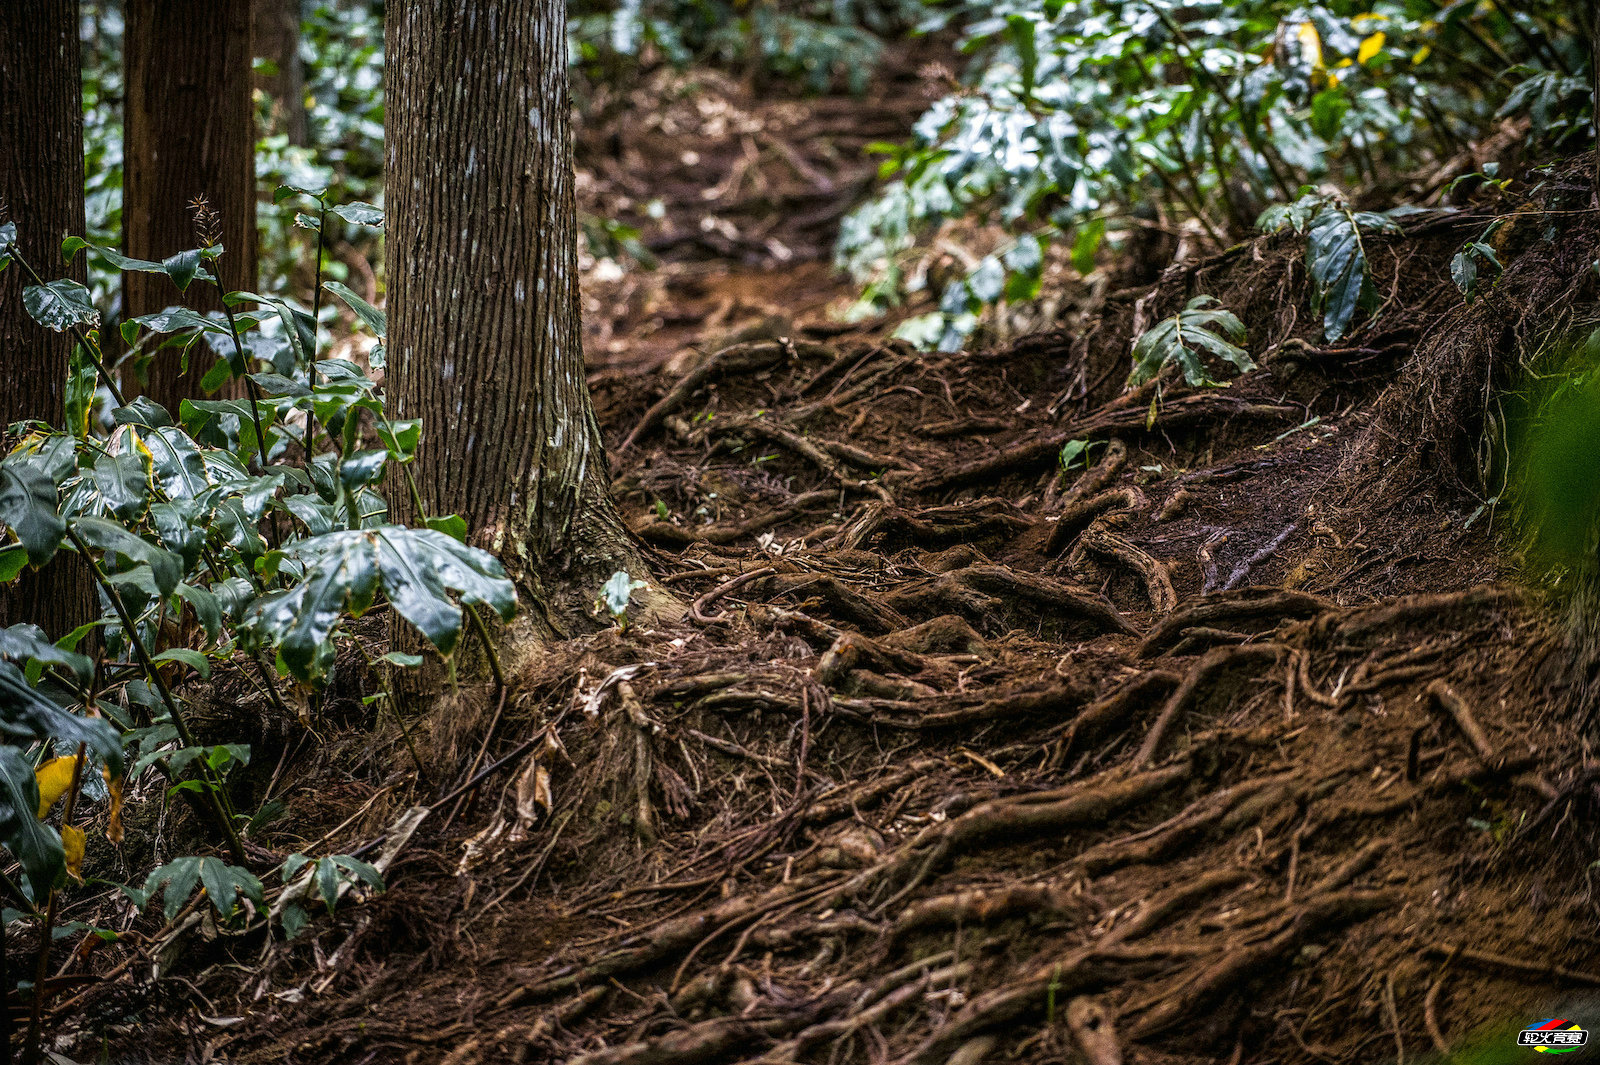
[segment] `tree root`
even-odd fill
[[[1147,410],[1143,405],[1110,406],[1071,423],[1068,427],[1050,432],[1033,432],[1028,439],[1004,448],[995,453],[942,470],[907,478],[908,486],[920,492],[931,492],[995,478],[1017,469],[1037,468],[1052,463],[1067,441],[1119,433],[1138,434],[1194,425],[1218,418],[1243,417],[1270,419],[1299,418],[1300,408],[1271,404],[1263,404],[1208,392],[1169,398],[1163,405],[1155,426],[1146,426]]]
[[[1400,893],[1351,891],[1312,898],[1300,906],[1282,931],[1261,942],[1231,949],[1177,990],[1138,1010],[1145,1014],[1130,1032],[1132,1039],[1143,1040],[1165,1032],[1186,1018],[1204,1011],[1268,969],[1287,963],[1305,942],[1322,933],[1369,917],[1404,901]]]
[[[1091,742],[1123,722],[1150,699],[1162,696],[1180,684],[1182,679],[1178,674],[1164,670],[1149,670],[1134,677],[1108,695],[1093,702],[1067,727],[1055,746],[1048,764],[1052,769],[1064,765],[1068,754],[1084,743]]]
[[[1123,865],[1154,862],[1168,857],[1203,831],[1228,819],[1230,830],[1236,830],[1265,813],[1264,805],[1278,806],[1287,799],[1295,774],[1279,774],[1251,780],[1207,794],[1167,821],[1131,836],[1097,845],[1082,853],[1073,863],[1090,875],[1097,876]],[[1247,807],[1248,800],[1264,794],[1270,802]],[[1243,817],[1229,817],[1236,811],[1242,811]]]
[[[884,485],[876,481],[854,478],[844,468],[835,452],[848,447],[835,442],[814,440],[782,424],[777,419],[756,415],[746,415],[718,419],[703,426],[706,433],[718,437],[742,435],[756,436],[785,447],[807,459],[822,472],[837,482],[842,489],[875,495],[885,503],[892,503],[892,497]]]
[[[1487,767],[1494,768],[1497,761],[1495,749],[1470,707],[1458,693],[1442,680],[1435,680],[1428,686],[1426,693],[1431,700],[1448,714],[1471,746],[1479,761]]]
[[[1014,883],[985,889],[976,889],[923,899],[908,907],[896,920],[890,931],[891,943],[896,942],[915,932],[944,927],[989,924],[1020,916],[1064,914],[1082,910],[1084,905],[1081,899],[1055,884]]]
[[[982,499],[950,505],[914,510],[886,504],[870,504],[829,543],[832,548],[864,549],[870,546],[882,549],[909,544],[924,546],[974,542],[997,536],[1009,536],[1032,526],[1033,521],[1010,502],[997,499]]]
[[[706,910],[662,923],[588,964],[549,978],[513,989],[494,1005],[495,1012],[543,999],[640,971],[686,953],[709,936],[754,919],[763,913],[782,907],[810,891],[838,880],[837,873],[819,873],[797,879],[757,896],[736,896]]]
[[[1072,499],[1058,512],[1044,549],[1045,554],[1052,557],[1058,555],[1097,517],[1109,511],[1141,509],[1147,505],[1146,496],[1135,486],[1125,486],[1105,491],[1091,497]]]
[[[1140,658],[1153,657],[1175,644],[1187,628],[1196,626],[1233,628],[1257,633],[1267,631],[1269,624],[1288,618],[1303,618],[1332,610],[1334,605],[1322,598],[1301,592],[1258,588],[1246,588],[1228,592],[1215,593],[1174,611],[1146,636],[1138,651]]]
[[[990,800],[939,826],[936,831],[907,845],[876,874],[881,885],[901,884],[896,897],[906,895],[952,853],[966,855],[979,850],[1053,835],[1077,825],[1102,823],[1186,782],[1192,774],[1188,764],[1179,764],[1105,783],[1081,785]]]
[[[1190,671],[1178,688],[1170,697],[1150,729],[1132,763],[1136,767],[1144,767],[1152,764],[1167,733],[1179,714],[1202,686],[1208,683],[1222,670],[1241,662],[1251,663],[1275,660],[1283,649],[1282,645],[1268,643],[1217,647],[1206,653]]]
[[[915,701],[838,697],[833,698],[834,709],[846,718],[860,722],[906,730],[921,731],[955,727],[997,720],[1018,721],[1033,717],[1061,717],[1082,705],[1089,693],[1081,686],[1062,684],[1043,689],[1019,691],[1000,695],[953,695]]]
[[[713,354],[679,380],[663,397],[650,407],[620,445],[619,451],[627,451],[644,435],[654,429],[665,417],[678,409],[698,390],[713,379],[736,373],[746,373],[773,367],[789,358],[801,355],[812,356],[831,352],[826,346],[809,342],[762,341],[732,345]]]
[[[1144,583],[1156,620],[1168,615],[1177,607],[1177,597],[1171,581],[1167,566],[1131,542],[1113,533],[1100,521],[1095,521],[1081,536],[1077,551],[1085,551],[1122,563],[1139,575]]]
[[[804,512],[826,506],[839,506],[842,496],[838,489],[823,489],[796,494],[782,504],[760,513],[743,522],[720,524],[688,529],[665,521],[653,520],[634,527],[634,533],[651,545],[672,548],[682,548],[698,543],[721,545],[729,544],[767,532]]]
[[[1001,615],[1007,602],[1017,602],[1040,608],[1066,620],[1086,622],[1096,631],[1135,634],[1136,630],[1105,597],[1076,589],[1060,582],[1036,576],[1025,577],[1006,567],[990,565],[966,567],[894,590],[885,597],[887,604],[901,614],[956,611],[980,621]]]

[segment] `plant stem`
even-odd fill
[[[483,646],[493,676],[498,688],[503,689],[506,684],[505,677],[496,650],[490,637],[490,633],[474,605],[467,603],[462,603]]]
[[[44,984],[49,974],[49,956],[59,896],[59,892],[53,884],[49,891],[40,944],[35,958],[33,989],[28,1028],[24,1044],[23,1061],[30,1064],[39,1061],[41,1036]],[[86,745],[80,742],[73,768],[73,773],[65,801],[62,823],[64,829],[70,824],[82,779],[82,774],[86,758]]]
[[[258,470],[265,470],[268,442],[260,419],[258,405],[263,401],[259,387],[249,373],[249,363],[243,348],[232,307],[227,301],[224,287],[219,278],[215,283],[221,300],[236,355],[241,366],[245,369],[244,380],[251,409],[251,415],[257,439],[256,464]]]
[[[100,358],[97,346],[91,343],[87,334],[80,326],[75,324],[69,327],[71,331],[82,346],[97,372],[103,385],[107,388],[118,406],[126,406],[127,402]],[[38,286],[44,287],[47,283],[22,256],[14,248],[9,254],[30,276]]]
[[[313,336],[307,367],[309,385],[314,389],[319,382],[316,366],[320,327],[319,322],[322,286],[321,277],[324,246],[324,231],[327,210],[325,204],[319,199],[319,208],[316,257],[313,283],[312,304]],[[307,428],[306,449],[308,461],[310,457],[310,440],[314,437],[317,425],[314,409],[308,409],[307,414]],[[342,451],[330,432],[326,432],[327,437],[336,451]]]
[[[187,747],[199,747],[164,678],[154,664],[140,636],[135,622],[115,586],[110,583],[98,562],[69,523],[65,533],[80,553],[88,562],[95,579],[111,603],[121,622],[126,636],[148,680],[155,685],[182,743]],[[247,859],[243,846],[224,803],[221,780],[210,780],[203,790],[209,800],[217,826],[223,835],[234,864],[245,866]],[[215,776],[207,766],[207,776]]]
[[[399,725],[404,741],[422,780],[427,788],[431,790],[433,786],[431,779],[419,757],[406,722],[391,688],[383,674],[379,672],[377,665],[366,653],[365,648],[357,641],[353,641],[365,660],[370,671],[379,677],[383,690],[384,701]]]

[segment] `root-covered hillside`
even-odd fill
[[[681,624],[612,626],[513,662],[504,691],[466,688],[437,708],[424,762],[473,766],[443,803],[410,772],[394,732],[392,756],[294,770],[287,794],[296,811],[383,857],[389,887],[287,944],[181,925],[154,952],[168,978],[139,1008],[178,1011],[171,1039],[195,1060],[693,1065],[742,1062],[1325,1062],[1502,1060],[1517,1030],[1542,1017],[1576,1015],[1595,990],[1594,772],[1565,690],[1567,644],[1548,602],[1521,582],[1505,524],[1472,494],[1469,460],[1483,434],[1482,376],[1593,298],[1592,228],[1554,181],[1538,198],[1421,217],[1369,248],[1385,311],[1337,347],[1315,342],[1299,238],[1273,235],[1167,271],[1156,285],[1087,296],[1064,327],[988,350],[938,355],[801,312],[750,337],[706,343],[651,374],[595,367],[592,382],[622,506],[686,614]],[[1224,388],[1190,388],[1172,372],[1125,390],[1131,338],[1204,292],[1239,312],[1257,368]],[[1466,307],[1448,277],[1449,257],[1496,212],[1524,220],[1493,297]],[[797,275],[773,268],[761,300],[684,295],[685,313],[765,316]],[[412,835],[408,806],[438,810]],[[91,989],[92,1010],[130,1007]]]

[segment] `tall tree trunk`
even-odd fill
[[[643,561],[609,498],[607,464],[586,383],[579,306],[565,11],[563,0],[402,0],[389,6],[387,24],[388,385],[401,418],[423,418],[423,439],[415,467],[424,503],[433,514],[460,514],[474,543],[498,553],[522,590],[554,625],[580,623],[604,581],[619,568],[642,577]],[[672,602],[645,591],[645,611]],[[404,513],[403,491],[390,491],[396,508]]]
[[[302,0],[254,0],[252,30],[254,56],[271,62],[276,69],[274,73],[256,75],[255,83],[273,102],[274,128],[286,134],[291,145],[306,145],[308,141],[308,119],[305,101],[305,71],[299,55],[302,15]]]
[[[47,279],[63,276],[60,245],[66,236],[85,233],[82,105],[76,0],[8,0],[0,5],[0,195],[18,229],[19,247],[27,261]],[[22,305],[22,289],[30,282],[14,263],[0,274],[0,427],[28,418],[62,424],[64,388],[72,342],[70,334],[47,331],[32,321]],[[63,554],[36,574],[25,572],[19,581],[0,588],[0,626],[32,621],[56,638],[95,616],[93,593],[88,574],[76,558]],[[84,281],[84,258],[80,255],[69,272],[79,281]]]
[[[204,195],[221,215],[221,277],[228,290],[256,288],[255,129],[251,90],[250,0],[127,0],[124,45],[125,95],[124,253],[157,261],[198,245],[188,205],[196,197]],[[123,278],[124,318],[155,312],[178,302],[202,311],[222,309],[214,287],[197,283],[183,296],[161,275],[126,273]],[[163,351],[150,366],[148,385],[127,388],[144,393],[176,412],[179,399],[200,396],[199,382],[212,359],[197,345],[186,375],[174,350]]]

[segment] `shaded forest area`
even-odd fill
[[[1600,15],[1591,4],[1121,0],[403,0],[19,0],[0,11],[0,407],[0,819],[7,1061],[656,1065],[1525,1062],[1600,1028],[1600,766],[1594,751],[1600,653],[1600,158],[1594,110]]]

